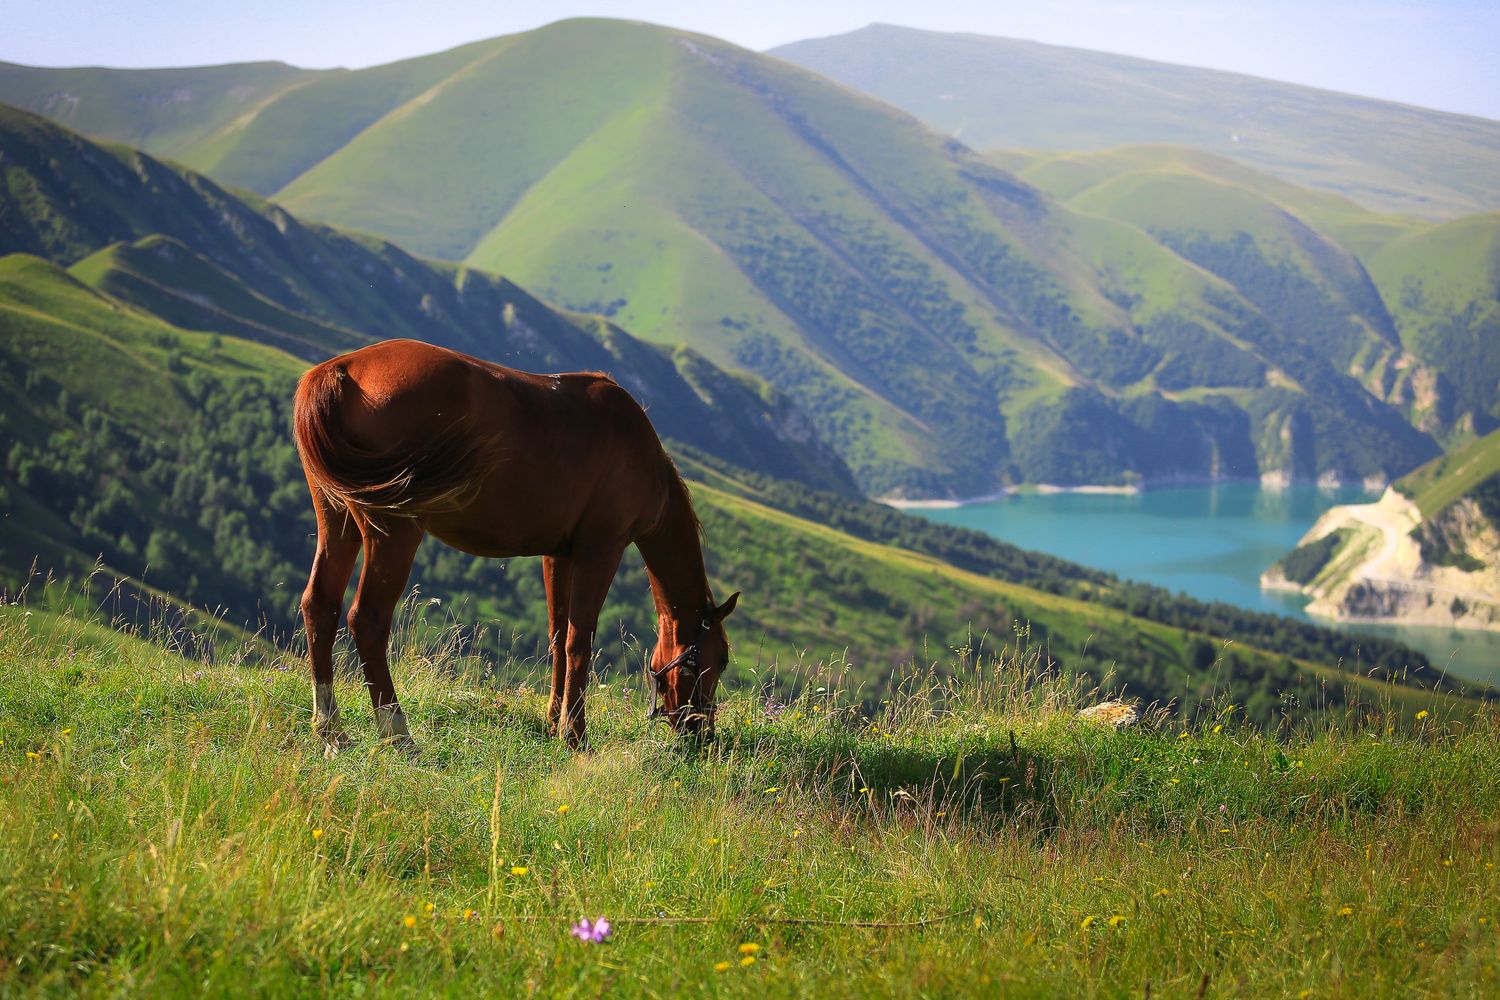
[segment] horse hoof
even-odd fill
[[[343,750],[352,745],[353,739],[341,728],[319,730],[315,733],[323,743],[323,754],[325,759],[332,760]]]
[[[388,738],[382,741],[382,745],[386,748],[400,753],[408,758],[416,758],[420,753],[420,748],[409,735],[402,734]]]

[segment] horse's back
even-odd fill
[[[633,535],[648,526],[659,513],[665,456],[644,411],[631,394],[603,372],[582,372],[541,375],[523,372],[415,341],[386,341],[334,358],[308,373],[299,392],[299,443],[304,410],[322,393],[330,394],[324,404],[348,454],[381,456],[368,464],[389,512],[401,514],[394,488],[404,476],[406,489],[420,499],[409,507],[432,533],[467,551],[489,555],[545,554],[562,550],[579,531]],[[357,506],[359,493],[344,492]]]

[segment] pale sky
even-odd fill
[[[522,31],[570,16],[601,16],[636,19],[704,32],[756,50],[795,40],[846,32],[876,21],[904,26],[1021,38],[1222,69],[1500,119],[1500,0],[947,0],[840,2],[805,0],[530,0],[240,0],[0,0],[0,60],[33,65],[147,67],[276,60],[311,68],[368,66],[442,50],[465,42]]]

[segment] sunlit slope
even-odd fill
[[[1391,241],[1367,259],[1370,273],[1381,288],[1412,353],[1443,372],[1451,392],[1445,401],[1452,419],[1466,432],[1485,431],[1500,423],[1500,214],[1490,213],[1432,226]]]
[[[1020,174],[1081,210],[1125,221],[1145,231],[1178,254],[1230,282],[1297,343],[1314,347],[1317,356],[1356,376],[1368,391],[1400,408],[1413,424],[1452,440],[1493,426],[1500,355],[1494,348],[1495,302],[1500,277],[1500,216],[1484,214],[1439,224],[1371,212],[1337,196],[1307,190],[1223,159],[1179,147],[1158,146],[1035,156],[1020,162]]]
[[[876,24],[851,33],[780,46],[771,52],[887,101],[975,148],[1066,150],[1095,149],[1134,143],[1174,143],[1212,151],[1308,187],[1337,192],[1378,210],[1442,218],[1500,207],[1500,123],[1236,74],[1013,39],[926,31]]]
[[[306,84],[338,73],[307,70],[273,62],[187,68],[141,69],[113,69],[100,67],[42,68],[0,62],[0,100],[45,115],[84,134],[149,149],[157,154],[204,167],[214,145],[243,126],[272,101]]]

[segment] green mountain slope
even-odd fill
[[[415,337],[530,370],[608,370],[648,405],[662,431],[741,465],[843,491],[853,490],[846,468],[820,444],[803,414],[762,382],[722,370],[687,348],[646,345],[597,316],[560,314],[503,278],[475,270],[423,261],[386,242],[303,224],[278,207],[248,203],[200,175],[167,166],[139,152],[101,147],[23,112],[0,108],[0,132],[9,155],[0,168],[14,197],[0,199],[0,253],[32,252],[72,266],[71,277],[176,327],[257,341],[312,361],[381,337]]]
[[[314,79],[266,105],[215,168],[220,179],[249,181],[299,215],[377,232],[418,250],[505,273],[549,301],[606,315],[648,340],[689,344],[718,366],[753,372],[793,399],[869,493],[960,495],[988,492],[1007,482],[1097,482],[1274,475],[1393,478],[1436,453],[1434,441],[1360,386],[1326,344],[1308,344],[1234,285],[1173,253],[1128,224],[1076,212],[902,114],[784,63],[702,36],[626,22],[581,19],[397,65]],[[234,164],[264,154],[265,175],[236,174]]]
[[[86,134],[150,149],[163,156],[205,163],[213,158],[213,147],[253,118],[269,102],[309,82],[330,75],[273,62],[190,68],[123,70],[99,67],[39,68],[0,62],[0,100],[44,115]]]
[[[1378,210],[1440,218],[1500,208],[1500,123],[1218,71],[1165,64],[1137,58],[996,37],[941,33],[876,24],[850,33],[777,47],[772,53],[892,103],[975,148],[1087,150],[1137,143],[1173,143],[1215,152],[1308,187],[1340,193]]]
[[[1494,349],[1500,281],[1500,215],[1479,215],[1439,224],[1370,212],[1343,198],[1301,188],[1224,159],[1181,147],[1155,146],[1010,158],[1020,175],[1080,209],[1136,225],[1179,255],[1229,282],[1276,323],[1277,331],[1309,349],[1300,366],[1288,365],[1286,374],[1304,379],[1307,364],[1324,360],[1356,378],[1370,393],[1399,408],[1412,424],[1448,440],[1462,441],[1495,426],[1500,417],[1494,386],[1500,383],[1500,353]]]

